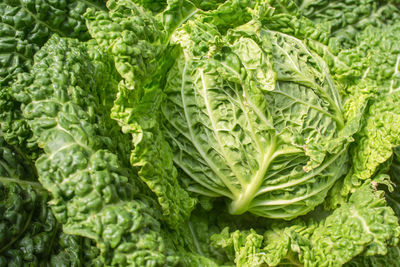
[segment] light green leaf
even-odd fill
[[[164,91],[168,96],[162,108],[165,119],[164,127],[174,153],[174,162],[194,180],[195,184],[188,187],[191,191],[211,197],[224,196],[231,199],[230,209],[233,214],[242,214],[245,210],[265,217],[290,219],[306,213],[322,202],[331,185],[346,171],[347,143],[352,141],[351,136],[358,128],[353,126],[345,128],[340,96],[326,64],[305,42],[292,36],[268,29],[256,20],[229,31],[227,35],[221,34],[215,26],[206,22],[208,18],[206,14],[188,22],[171,39],[182,47],[182,51],[168,74]]]
[[[391,208],[387,206],[382,191],[376,191],[372,182],[368,181],[352,194],[348,201],[319,222],[310,221],[306,223],[300,220],[293,221],[285,227],[277,224],[269,230],[262,236],[253,231],[237,231],[230,234],[226,228],[221,234],[213,236],[213,245],[228,249],[228,254],[234,253],[237,266],[275,266],[280,265],[303,266],[341,266],[356,256],[361,254],[365,256],[384,255],[395,252],[389,246],[394,246],[399,242],[400,228],[397,218]]]
[[[188,1],[171,1],[165,11],[156,18],[152,16],[143,8],[129,1],[109,1],[108,6],[110,10],[109,14],[90,10],[86,15],[90,32],[104,50],[108,51],[112,55],[117,69],[124,79],[119,85],[119,92],[111,115],[120,125],[124,133],[131,135],[134,148],[131,154],[130,160],[132,165],[139,168],[139,176],[158,197],[158,201],[163,209],[164,218],[172,227],[176,228],[188,218],[196,202],[180,185],[177,179],[177,171],[172,162],[173,154],[159,126],[160,114],[160,104],[163,98],[162,90],[163,76],[172,63],[175,49],[167,47],[171,32],[195,12],[195,7]],[[103,25],[108,25],[107,30],[104,31]]]
[[[364,105],[365,113],[361,119],[362,128],[354,138],[356,144],[352,150],[352,169],[345,179],[341,194],[346,195],[360,185],[362,181],[372,177],[382,163],[386,162],[392,155],[392,150],[400,144],[399,106],[400,96],[400,71],[399,66],[400,58],[399,43],[400,23],[382,28],[376,27],[369,27],[360,35],[358,46],[353,49],[343,50],[337,57],[348,65],[338,76],[347,84],[346,95],[347,100],[346,113],[350,114]]]

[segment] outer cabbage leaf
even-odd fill
[[[154,12],[154,14],[156,14],[162,11],[167,5],[167,1],[165,0],[133,0],[131,1],[135,3],[140,6],[152,12]]]
[[[390,181],[387,191],[386,189],[385,197],[389,206],[393,209],[398,218],[400,218],[400,200],[399,187],[400,181],[399,154],[399,150],[397,147],[394,151],[393,159],[386,162],[390,164],[389,171],[386,168],[386,166],[382,166],[380,172],[387,172],[390,176]],[[400,266],[399,258],[400,256],[400,246],[394,247],[388,247],[388,253],[383,256],[367,256],[361,255],[357,257],[344,266],[369,266],[373,267],[384,266],[392,266],[396,267]]]
[[[357,38],[360,33],[369,26],[375,26],[383,28],[394,23],[400,19],[400,10],[399,6],[400,2],[397,0],[385,0],[381,1],[367,0],[333,1],[321,0],[315,1],[297,0],[298,12],[302,15],[313,21],[314,24],[326,26],[329,28],[330,38],[334,37],[337,40],[333,41],[342,48],[354,47],[357,43]]]
[[[47,260],[47,265],[56,267],[59,266],[90,266],[97,267],[104,266],[100,259],[100,250],[96,247],[94,242],[90,239],[72,235],[68,235],[62,232],[61,227],[58,232],[53,241],[54,248],[49,260]]]
[[[48,39],[54,33],[64,36],[79,38],[81,40],[86,40],[90,37],[84,22],[83,14],[89,6],[93,8],[100,9],[104,8],[104,1],[88,0],[90,1],[48,1],[42,0],[36,1],[32,0],[26,1],[4,0],[0,5],[0,81],[0,85],[6,85],[18,73],[28,71],[33,62],[33,56]]]
[[[46,255],[47,250],[46,246],[50,244],[52,237],[57,229],[56,222],[49,209],[43,209],[42,206],[46,207],[47,195],[41,188],[40,184],[33,181],[35,177],[33,173],[23,162],[19,155],[6,146],[4,140],[0,138],[0,209],[1,213],[0,218],[0,265],[5,267],[8,261],[11,264],[21,262],[36,262],[40,259],[41,255]]]
[[[268,0],[268,12],[258,18],[268,25],[268,28],[297,37],[297,38],[304,39],[316,40],[326,45],[327,45],[332,37],[326,24],[317,24],[306,17],[301,15],[301,13],[295,1],[291,0]]]
[[[123,132],[131,135],[134,148],[131,155],[131,164],[139,169],[139,176],[157,196],[159,202],[163,209],[164,218],[172,227],[176,228],[188,218],[195,202],[179,184],[177,178],[177,171],[173,164],[172,157],[172,152],[159,127],[159,108],[162,97],[162,91],[163,75],[173,59],[174,50],[167,47],[170,34],[179,24],[196,11],[195,6],[186,1],[171,1],[165,11],[153,18],[146,10],[130,1],[108,1],[107,6],[111,9],[109,13],[90,10],[86,15],[89,31],[103,49],[113,56],[116,68],[124,79],[119,85],[119,92],[111,116],[121,125]],[[105,31],[103,25],[107,25]]]
[[[220,246],[227,249],[230,257],[236,264],[236,266],[242,266],[246,267],[255,266],[261,266],[268,262],[264,258],[265,252],[261,248],[263,241],[263,236],[258,234],[254,230],[246,231],[241,231],[237,230],[231,234],[229,232],[229,228],[225,228],[219,235],[215,235],[212,237],[213,245],[216,246]]]
[[[19,150],[21,155],[25,155],[26,159],[35,159],[41,153],[37,146],[35,142],[31,140],[32,134],[31,130],[28,124],[22,115],[20,108],[20,103],[13,98],[12,93],[8,89],[4,88],[0,93],[0,129],[2,138],[10,145],[14,146],[14,150]]]
[[[209,262],[210,266],[216,263],[220,266],[232,266],[234,263],[234,255],[227,255],[222,248],[213,246],[212,243],[212,236],[219,233],[225,228],[247,230],[245,229],[253,228],[261,232],[268,228],[271,223],[271,221],[267,219],[253,215],[249,213],[239,216],[229,214],[225,207],[223,199],[214,201],[212,209],[206,210],[199,206],[192,213],[187,225],[180,228],[180,232],[183,232],[181,239],[183,239],[183,243],[186,247],[181,253],[183,262],[187,264],[187,266],[209,266],[204,262]],[[178,249],[183,247],[185,246],[178,246]],[[191,260],[193,264],[189,264]]]
[[[81,40],[86,40],[90,38],[84,21],[83,14],[89,6],[98,9],[105,9],[104,1],[100,0],[66,1],[48,1],[44,0],[32,1],[23,1],[7,0],[0,3],[0,109],[0,128],[3,136],[7,143],[13,145],[16,150],[24,151],[27,158],[35,159],[42,153],[33,140],[31,140],[32,133],[22,115],[20,111],[20,103],[14,99],[7,88],[18,73],[24,72],[29,70],[33,63],[33,56],[50,37],[54,33],[64,36],[79,38]]]
[[[388,252],[386,255],[382,256],[361,256],[357,257],[350,262],[344,265],[346,267],[366,267],[364,266],[372,267],[391,266],[395,267],[399,267],[400,265],[399,261],[400,253],[400,248],[398,247],[390,247],[388,248]]]
[[[277,266],[278,264],[298,266],[341,266],[356,256],[362,254],[366,256],[385,255],[396,251],[387,247],[397,245],[400,229],[397,218],[391,208],[386,205],[383,191],[376,191],[372,182],[368,181],[352,194],[347,202],[332,212],[329,216],[317,223],[313,221],[306,223],[299,220],[295,221],[288,226],[277,225],[271,230],[265,232],[263,236],[253,231],[237,231],[230,234],[226,228],[221,234],[213,236],[213,245],[225,247],[229,253],[234,253],[237,266]]]
[[[172,36],[172,41],[180,45],[183,49],[168,74],[164,91],[168,96],[162,108],[165,119],[164,127],[174,153],[174,162],[196,182],[189,190],[212,197],[224,196],[233,200],[229,207],[232,213],[239,214],[248,211],[265,217],[290,219],[306,213],[322,202],[331,186],[346,170],[347,144],[358,127],[345,127],[339,93],[329,73],[328,67],[321,57],[301,40],[289,35],[268,29],[268,25],[261,25],[256,19],[235,29],[231,29],[226,35],[220,33],[218,27],[209,23],[214,13],[210,12],[188,22]]]
[[[393,157],[386,162],[380,165],[377,171],[382,178],[382,184],[385,189],[385,197],[389,206],[393,209],[398,218],[400,218],[400,211],[399,178],[400,171],[399,164],[399,149],[398,147],[394,149]],[[398,245],[394,247],[388,247],[388,253],[383,256],[378,255],[376,256],[370,256],[360,255],[344,266],[369,266],[373,267],[384,266],[400,266],[398,259],[400,255],[400,249]]]
[[[390,178],[391,183],[392,181],[393,188],[388,188],[391,189],[386,195],[388,202],[388,203],[394,210],[398,217],[400,218],[400,148],[398,147],[394,149],[394,153],[389,172]]]
[[[0,208],[1,212],[0,219],[0,266],[96,266],[98,254],[98,250],[91,243],[89,239],[63,234],[60,226],[53,215],[50,208],[47,203],[49,199],[48,194],[40,184],[35,179],[35,172],[31,170],[31,166],[25,164],[25,160],[9,147],[5,145],[4,140],[1,140],[0,151]]]
[[[161,215],[157,204],[143,194],[139,194],[139,190],[146,192],[129,168],[124,167],[124,158],[118,158],[118,145],[113,145],[123,133],[112,130],[108,132],[103,129],[104,125],[110,124],[104,104],[99,98],[103,90],[114,93],[116,88],[110,90],[106,88],[117,84],[113,79],[111,64],[99,64],[92,61],[85,45],[76,40],[64,39],[54,35],[35,56],[35,64],[30,73],[19,75],[12,88],[15,96],[22,104],[23,115],[29,123],[39,145],[45,152],[36,162],[40,181],[45,189],[49,191],[52,197],[50,205],[57,220],[62,223],[64,232],[90,238],[94,240],[101,251],[101,259],[104,264],[125,266],[129,265],[144,266],[151,264],[155,266],[176,264],[178,260],[171,247],[166,247],[159,221]],[[109,94],[108,98],[113,99],[115,95]]]
[[[400,57],[399,43],[400,23],[383,28],[375,27],[369,27],[360,35],[358,47],[352,49],[344,50],[337,56],[341,61],[347,64],[347,67],[335,69],[336,77],[347,84],[346,94],[349,100],[345,110],[358,109],[360,100],[367,103],[366,113],[361,120],[362,128],[355,137],[355,145],[352,150],[352,169],[347,176],[341,189],[342,194],[346,195],[360,185],[362,181],[371,177],[378,171],[380,165],[390,159],[394,147],[400,145],[399,106],[400,102]]]

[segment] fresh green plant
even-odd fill
[[[82,266],[86,265],[95,266],[101,266],[100,261],[97,259],[99,252],[90,239],[85,239],[81,237],[63,234],[61,224],[57,222],[47,203],[49,196],[47,192],[35,178],[35,173],[22,157],[9,146],[5,144],[4,140],[0,140],[0,209],[1,213],[0,218],[0,266]]]
[[[34,1],[2,1],[0,9],[0,266],[343,266],[399,266],[399,185],[400,108],[400,30],[398,1],[345,1],[245,0],[165,0],[53,1],[38,0]]]

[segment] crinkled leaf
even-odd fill
[[[234,253],[237,266],[261,266],[265,264],[269,266],[276,266],[280,264],[286,264],[310,266],[341,266],[356,256],[361,254],[365,256],[384,255],[388,253],[388,247],[396,245],[399,241],[400,229],[397,218],[391,208],[387,206],[382,191],[376,191],[372,182],[368,181],[352,194],[347,203],[336,209],[329,216],[317,223],[313,221],[306,223],[302,221],[295,221],[286,227],[278,225],[264,234],[264,241],[262,236],[253,231],[237,231],[230,234],[226,228],[221,234],[213,236],[213,244],[227,249],[230,254]]]
[[[189,1],[171,1],[165,11],[156,17],[151,16],[145,9],[129,1],[109,1],[108,6],[110,10],[108,14],[104,12],[97,12],[90,10],[86,15],[90,32],[103,49],[107,51],[113,56],[116,68],[124,79],[119,85],[119,92],[112,111],[112,116],[121,126],[125,133],[131,134],[134,147],[131,156],[131,165],[139,167],[139,176],[157,196],[167,222],[173,227],[177,227],[188,218],[195,202],[180,185],[177,180],[177,171],[172,162],[173,154],[159,127],[160,113],[160,106],[163,96],[162,92],[163,76],[173,60],[174,50],[167,47],[170,34],[176,27],[194,13],[196,9]],[[105,32],[103,25],[108,25]]]
[[[1,212],[0,219],[0,266],[82,266],[86,265],[95,266],[97,261],[98,251],[89,240],[79,237],[63,234],[60,226],[53,215],[50,208],[47,203],[49,199],[48,193],[45,190],[35,179],[35,172],[30,164],[27,165],[25,160],[15,151],[1,140],[0,149],[0,208]]]
[[[330,38],[335,37],[341,48],[348,48],[356,45],[357,41],[357,35],[370,25],[383,28],[387,25],[391,25],[400,19],[400,11],[398,5],[400,1],[387,1],[361,0],[339,1],[318,0],[318,1],[297,0],[296,2],[299,8],[299,12],[304,16],[311,20],[314,24],[327,26],[329,28]]]
[[[120,133],[113,130],[109,133],[103,129],[104,125],[112,124],[104,109],[108,105],[98,99],[105,92],[110,92],[110,99],[114,98],[112,92],[116,92],[116,88],[110,89],[106,86],[116,86],[117,82],[103,82],[114,79],[113,72],[106,67],[112,64],[100,64],[90,57],[94,52],[88,52],[87,46],[75,40],[64,39],[54,35],[35,56],[35,64],[30,73],[22,74],[13,86],[14,95],[22,102],[23,115],[29,123],[39,145],[44,149],[44,153],[36,162],[40,182],[50,193],[52,197],[50,204],[53,212],[58,221],[63,224],[64,233],[78,235],[94,239],[101,252],[102,264],[144,266],[151,262],[156,265],[173,264],[177,263],[177,257],[167,252],[170,248],[165,246],[159,221],[160,216],[158,206],[149,198],[138,193],[139,190],[145,191],[130,169],[123,166],[123,158],[117,156],[119,149],[113,142],[118,142]],[[88,49],[96,49],[92,46]]]
[[[400,145],[400,125],[398,125],[400,108],[400,79],[399,72],[400,54],[399,43],[400,23],[382,28],[376,27],[369,27],[360,35],[357,48],[343,50],[338,56],[341,61],[346,63],[348,67],[336,70],[339,79],[343,80],[347,85],[346,91],[348,102],[346,107],[347,113],[359,109],[362,105],[366,106],[365,113],[361,119],[362,128],[355,137],[355,145],[352,150],[352,169],[345,180],[341,191],[344,195],[353,190],[361,184],[363,180],[371,178],[378,169],[381,164],[385,162],[391,157],[393,148]]]
[[[168,73],[164,91],[168,96],[162,108],[165,119],[164,127],[174,153],[174,162],[196,182],[188,190],[211,197],[225,196],[232,199],[231,212],[237,214],[249,211],[265,217],[290,219],[306,213],[322,202],[328,190],[345,169],[347,143],[352,141],[351,136],[358,130],[357,123],[345,127],[341,108],[342,104],[336,87],[329,73],[328,67],[321,57],[300,39],[272,30],[255,20],[230,31],[225,35],[214,25],[206,22],[213,18],[214,13],[210,12],[187,22],[171,39],[183,48],[175,63]]]
[[[50,37],[54,32],[62,36],[78,38],[81,40],[86,40],[90,38],[82,15],[88,7],[99,9],[103,9],[105,1],[99,0],[58,1],[32,0],[24,1],[4,0],[0,5],[0,85],[5,85],[13,79],[16,74],[29,70],[33,63],[33,56]]]

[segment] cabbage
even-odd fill
[[[180,52],[175,63],[168,72],[163,90],[167,97],[162,106],[165,134],[172,148],[175,162],[193,181],[187,190],[211,197],[225,197],[231,199],[229,209],[232,214],[241,214],[248,211],[263,217],[291,219],[308,212],[323,201],[328,191],[347,169],[348,129],[345,124],[341,97],[324,60],[304,40],[273,30],[255,18],[243,25],[229,30],[226,34],[221,34],[216,26],[206,22],[209,18],[205,14],[190,21],[172,36],[172,42],[180,46]]]
[[[47,266],[278,266],[398,266],[400,228],[399,223],[399,171],[400,119],[399,98],[400,79],[398,1],[349,0],[344,3],[339,1],[263,0],[108,0],[105,7],[101,1],[62,1],[26,0],[0,3],[0,40],[0,198],[0,266],[34,265]]]

